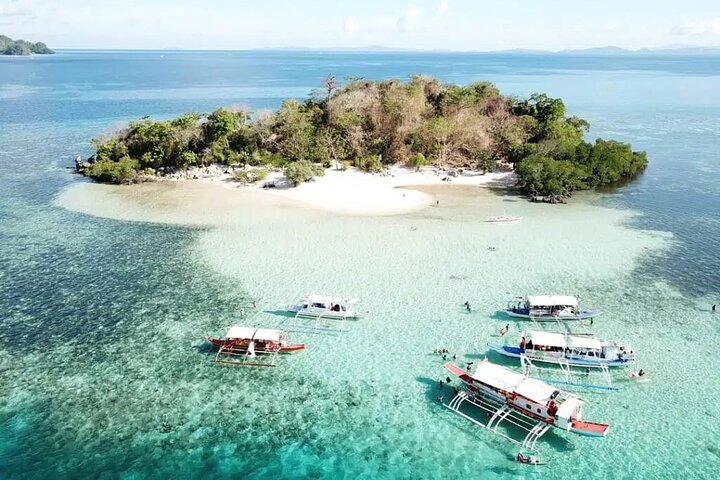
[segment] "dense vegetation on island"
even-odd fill
[[[647,164],[645,152],[632,152],[629,144],[599,139],[592,144],[583,140],[590,124],[575,116],[568,117],[562,100],[535,93],[528,99],[503,96],[493,84],[486,82],[473,83],[463,86],[444,84],[426,76],[413,76],[409,81],[350,79],[340,87],[330,75],[325,81],[323,90],[316,92],[304,101],[286,100],[277,111],[259,111],[252,114],[244,108],[221,108],[210,114],[189,113],[171,120],[155,121],[145,118],[108,137],[92,141],[97,152],[82,172],[100,181],[120,183],[129,182],[148,174],[160,174],[213,163],[282,168],[296,184],[323,173],[322,167],[351,165],[375,173],[391,163],[421,167],[428,164],[449,168],[468,168],[489,171],[501,163],[514,166],[519,178],[519,187],[528,195],[567,196],[576,190],[614,184],[634,178]]]
[[[40,42],[34,43],[23,40],[14,40],[4,35],[0,35],[0,53],[3,55],[19,55],[42,54],[51,54],[55,53],[53,50],[49,49],[45,43]]]

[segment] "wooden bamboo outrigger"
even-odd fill
[[[561,379],[547,378],[541,378],[541,380],[551,383],[573,387],[611,391],[618,391],[619,389],[613,386],[613,380],[609,368],[607,364],[587,365],[580,365],[574,364],[565,359],[559,359],[554,363],[558,368],[539,366],[524,354],[520,356],[521,367],[523,374],[536,376],[537,372],[561,373]],[[604,380],[604,385],[579,381],[574,377],[579,373],[573,371],[573,367],[581,367],[585,369],[585,375],[589,376],[591,372],[600,374]]]
[[[550,425],[526,416],[519,415],[506,405],[489,396],[480,394],[470,394],[465,390],[460,390],[445,407],[477,425],[527,450],[539,453],[535,446],[537,440],[549,430]],[[464,402],[470,403],[475,407],[485,412],[489,419],[485,424],[460,410]],[[527,432],[522,441],[516,439],[505,433],[498,431],[503,421],[508,424]]]

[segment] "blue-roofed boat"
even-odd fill
[[[581,367],[625,367],[635,360],[634,351],[628,346],[622,345],[615,341],[597,339],[586,336],[575,336],[567,334],[541,331],[532,331],[524,334],[519,341],[517,346],[488,343],[488,348],[504,356],[514,358],[520,358],[524,357],[535,363],[550,363]]]
[[[596,309],[580,309],[577,297],[564,295],[534,295],[536,296],[519,297],[514,301],[509,302],[507,307],[503,311],[511,317],[536,321],[540,322],[544,321],[575,320],[591,319],[603,313]]]

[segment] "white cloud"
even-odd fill
[[[344,20],[343,27],[343,31],[348,34],[351,34],[355,32],[356,27],[356,23],[354,18],[352,17],[348,17]]]
[[[613,20],[609,21],[605,24],[605,31],[611,33],[617,32],[620,28],[620,26],[619,22]]]
[[[398,18],[396,24],[398,30],[403,32],[408,31],[414,29],[417,25],[420,12],[415,4],[412,4],[409,8],[405,14]]]
[[[437,16],[442,16],[446,14],[448,10],[448,0],[440,0],[440,2],[437,10],[436,13]]]
[[[17,1],[11,1],[0,4],[0,17],[31,17],[35,15],[33,11],[29,8],[25,6],[21,5],[21,3]]]
[[[698,36],[710,34],[720,34],[720,18],[708,19],[696,19],[688,18],[673,28],[673,33],[681,35]]]

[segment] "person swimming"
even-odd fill
[[[646,371],[645,373],[644,369],[641,369],[637,372],[632,372],[627,376],[628,378],[633,380],[635,379],[639,379],[645,376],[646,375]]]

